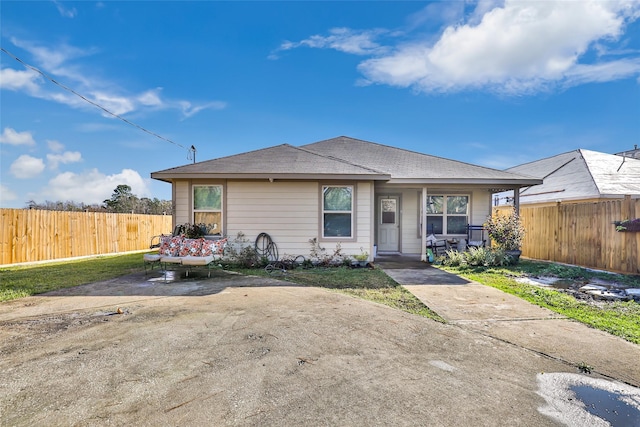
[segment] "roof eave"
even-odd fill
[[[151,174],[152,179],[168,182],[172,182],[176,180],[201,179],[214,180],[226,180],[230,179],[253,180],[315,180],[332,180],[355,181],[388,181],[391,177],[387,174],[312,174],[300,173],[296,174],[278,173],[232,173],[228,174],[204,173],[170,173],[156,172]]]
[[[426,184],[430,185],[434,184],[438,185],[449,184],[487,185],[495,186],[496,185],[503,186],[525,186],[538,185],[543,183],[543,179],[496,179],[490,178],[486,179],[470,178],[427,178],[423,179],[407,178],[394,178],[388,181],[388,184]]]

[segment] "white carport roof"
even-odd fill
[[[580,149],[517,166],[506,170],[511,172],[533,176],[543,179],[544,183],[533,188],[524,189],[520,193],[522,203],[536,203],[557,200],[572,200],[606,198],[617,198],[625,195],[640,196],[640,160],[583,149]]]

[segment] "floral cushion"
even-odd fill
[[[204,240],[202,244],[201,256],[222,255],[227,242],[226,238],[222,239],[216,240]]]
[[[181,236],[168,236],[162,238],[159,253],[164,256],[177,256],[180,249],[181,243],[183,239]]]
[[[171,236],[162,236],[160,239],[160,243],[158,252],[160,256],[161,255],[166,256],[170,256],[171,253],[170,248]]]
[[[192,239],[184,238],[181,243],[180,248],[178,254],[180,257],[189,256],[199,256],[201,252],[202,244],[202,239]]]

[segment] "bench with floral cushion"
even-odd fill
[[[202,238],[189,239],[182,235],[178,236],[161,236],[158,253],[152,254],[144,254],[143,259],[146,273],[148,267],[151,271],[156,265],[162,268],[166,275],[166,271],[170,269],[185,268],[187,277],[192,268],[201,267],[206,267],[208,271],[208,277],[210,277],[210,271],[215,261],[221,259],[227,242],[227,238],[223,238],[215,240],[209,240]]]

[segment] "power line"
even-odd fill
[[[98,108],[108,114],[148,134],[182,148],[189,152],[189,157],[193,152],[193,157],[195,161],[195,148],[192,144],[191,148],[187,148],[182,145],[162,136],[139,125],[111,111],[99,104],[89,99],[65,85],[57,81],[40,70],[24,61],[4,48],[0,47],[0,50],[14,59],[29,69],[39,74],[56,85],[69,92],[77,96],[86,102]]]

